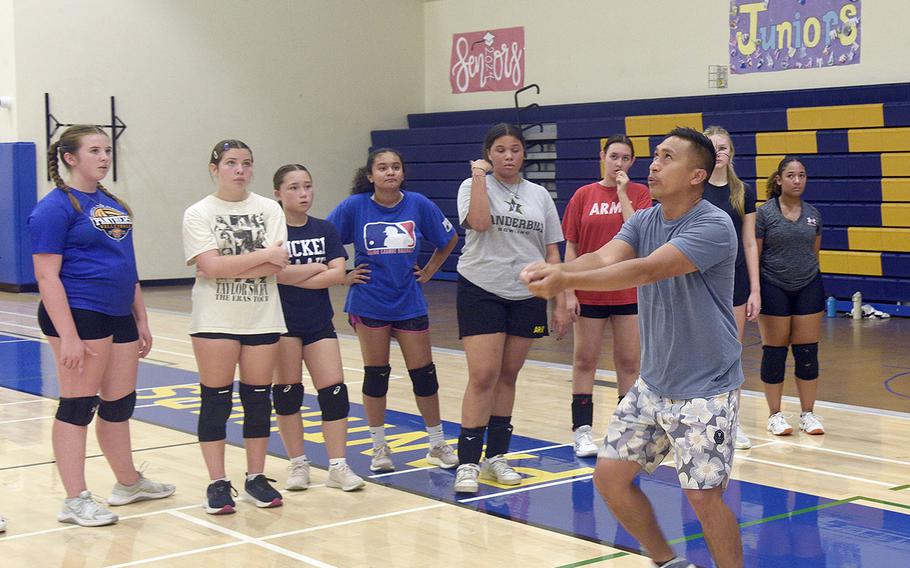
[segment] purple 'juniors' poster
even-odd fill
[[[856,64],[860,63],[861,0],[730,0],[730,34],[729,47],[731,72],[737,74],[826,67]]]

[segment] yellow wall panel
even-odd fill
[[[757,183],[763,183],[771,173],[775,171],[779,163],[786,156],[782,155],[768,155],[764,156],[755,156],[756,173],[756,177],[759,181]]]
[[[703,130],[702,113],[684,113],[681,114],[628,116],[625,118],[626,134],[630,136],[661,135],[665,134],[677,126],[690,127],[699,131]]]
[[[633,143],[634,153],[637,159],[649,158],[651,155],[651,151],[649,143],[649,139],[646,135],[641,137],[630,137]]]
[[[849,152],[887,152],[910,151],[910,128],[881,128],[879,129],[869,129],[851,130],[848,132]]]
[[[910,204],[883,203],[881,207],[882,223],[882,227],[910,227]]]
[[[910,229],[905,228],[849,227],[848,232],[849,246],[851,250],[879,251],[884,252],[910,252]]]
[[[818,107],[792,108],[787,110],[788,130],[838,129],[845,128],[884,127],[883,110],[883,104],[876,104],[828,106]]]
[[[902,178],[884,178],[881,180],[882,188],[882,202],[910,202],[910,179]]]
[[[817,154],[817,140],[815,131],[800,131],[798,132],[778,132],[756,133],[756,154]]]
[[[883,251],[882,228],[860,227],[848,227],[848,241],[850,250]]]
[[[910,177],[910,153],[884,153],[881,155],[882,177]]]
[[[822,250],[820,254],[820,268],[822,272],[827,273],[859,275],[876,276],[882,276],[881,253],[870,252],[830,251]]]

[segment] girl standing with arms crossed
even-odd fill
[[[217,190],[186,210],[183,221],[183,237],[186,262],[197,267],[190,332],[200,378],[201,404],[198,429],[201,450],[211,479],[203,506],[208,514],[228,514],[234,512],[233,488],[225,472],[226,423],[233,409],[233,384],[236,366],[240,367],[239,393],[244,414],[243,430],[247,467],[243,496],[259,507],[273,507],[282,505],[281,494],[273,488],[263,473],[271,423],[270,393],[280,335],[286,331],[275,276],[290,262],[284,243],[287,233],[283,211],[274,200],[252,193],[247,189],[253,174],[253,157],[250,148],[240,140],[223,140],[215,145],[209,157],[209,170],[217,185]]]
[[[348,392],[344,380],[340,349],[332,321],[333,311],[327,287],[346,283],[345,252],[334,226],[330,222],[307,215],[315,199],[312,179],[306,167],[290,163],[279,168],[272,179],[275,195],[284,212],[287,224],[290,265],[278,274],[278,287],[288,332],[279,339],[279,359],[272,396],[280,433],[291,462],[286,488],[290,490],[302,490],[308,488],[310,481],[309,462],[305,456],[303,427],[300,414],[303,399],[302,366],[304,362],[313,381],[322,414],[322,428],[329,460],[327,486],[350,491],[364,487],[364,481],[351,470],[346,461],[346,439],[349,408]]]
[[[56,187],[37,204],[28,221],[31,238],[35,273],[41,299],[38,310],[38,321],[54,352],[60,396],[52,433],[55,460],[67,495],[57,521],[85,526],[98,526],[116,523],[119,517],[95,501],[87,489],[84,470],[87,427],[97,410],[96,433],[100,447],[117,479],[107,504],[124,505],[138,500],[165,498],[173,493],[176,487],[147,479],[135,468],[131,452],[129,421],[135,407],[138,360],[150,353],[152,340],[138,278],[132,239],[133,216],[128,206],[100,184],[111,164],[111,140],[101,128],[88,125],[76,125],[68,128],[48,150],[48,171]],[[70,174],[69,184],[59,176],[58,156]]]
[[[512,432],[511,418],[518,375],[534,339],[547,335],[547,300],[532,297],[519,278],[521,270],[529,263],[544,260],[551,263],[560,263],[558,243],[564,240],[554,202],[545,188],[522,178],[521,173],[525,150],[524,139],[520,128],[503,122],[492,127],[485,137],[482,159],[471,162],[472,176],[463,182],[458,192],[459,219],[466,232],[465,246],[459,259],[457,308],[459,328],[467,360],[469,377],[462,405],[462,418],[458,449],[460,464],[454,486],[456,492],[477,493],[479,477],[507,485],[519,485],[521,477],[506,460]],[[553,325],[559,338],[566,332],[570,316],[565,308],[565,294],[557,297]],[[480,466],[485,430],[487,438],[486,458]]]
[[[799,425],[801,430],[813,435],[824,434],[824,428],[818,416],[814,414],[819,369],[818,344],[825,299],[818,258],[821,242],[822,220],[818,210],[801,199],[807,180],[805,165],[796,157],[785,157],[767,180],[767,201],[757,210],[756,233],[760,263],[762,304],[759,322],[763,346],[761,376],[769,408],[768,431],[775,435],[790,435],[792,428],[781,411],[781,403],[788,345],[792,349],[797,386],[801,407]]]
[[[370,275],[354,281],[348,293],[345,309],[358,336],[364,364],[363,401],[373,445],[370,470],[376,472],[394,470],[390,448],[386,442],[384,423],[390,367],[389,362],[390,341],[393,336],[397,339],[407,366],[418,408],[425,422],[429,438],[428,463],[445,468],[455,467],[459,460],[445,440],[441,425],[436,370],[432,358],[427,303],[419,285],[430,280],[457,244],[457,236],[453,227],[434,203],[421,194],[402,191],[404,172],[401,156],[395,150],[379,149],[369,153],[366,165],[357,171],[350,196],[339,204],[327,218],[337,229],[343,244],[354,243],[356,265]],[[433,254],[422,269],[417,264],[421,238],[435,246]]]
[[[607,321],[611,322],[613,341],[613,358],[616,371],[619,400],[623,398],[639,375],[640,343],[637,312],[637,294],[635,289],[610,292],[566,291],[567,310],[575,320],[571,410],[575,454],[579,457],[597,456],[598,448],[592,438],[593,410],[592,398],[595,376]],[[604,175],[602,180],[579,188],[570,200],[564,213],[562,225],[566,240],[565,262],[569,262],[581,255],[598,250],[618,233],[623,224],[637,210],[651,207],[651,198],[647,186],[629,181],[628,172],[635,160],[632,141],[624,135],[613,135],[607,139],[600,154]]]
[[[728,131],[718,126],[710,126],[704,133],[712,142],[716,150],[716,164],[708,182],[704,186],[703,198],[724,211],[730,216],[737,234],[738,246],[734,278],[733,310],[737,325],[739,341],[743,343],[746,320],[755,322],[761,310],[761,300],[758,251],[755,235],[756,201],[755,191],[740,180],[733,167],[734,147]],[[734,449],[743,450],[751,448],[751,441],[737,423]]]

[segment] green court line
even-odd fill
[[[910,505],[872,498],[864,497],[858,497],[855,499],[867,501],[879,504],[891,506],[904,509],[910,510]]]
[[[570,564],[560,566],[557,568],[574,568],[591,564],[597,563],[622,557],[630,555],[630,553],[626,552],[618,552],[610,555],[602,556],[581,561]]]
[[[910,506],[874,499],[858,496],[805,508],[751,521],[745,522],[739,524],[740,528],[746,528],[765,523],[822,510],[860,500],[865,500],[910,509]],[[627,552],[621,552],[589,559],[570,564],[559,566],[556,568],[573,568],[593,564],[626,556],[632,554]],[[704,532],[682,537],[669,541],[670,544],[676,544],[699,539],[704,537]]]
[[[901,491],[910,488],[910,484],[906,484],[908,485],[903,485],[895,487],[889,488],[890,491]]]

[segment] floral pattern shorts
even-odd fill
[[[709,489],[726,485],[731,472],[738,410],[738,389],[710,397],[681,400],[664,398],[651,389],[640,377],[613,413],[599,458],[637,462],[650,474],[657,468],[673,448],[675,455],[675,463],[681,486],[685,489]]]

